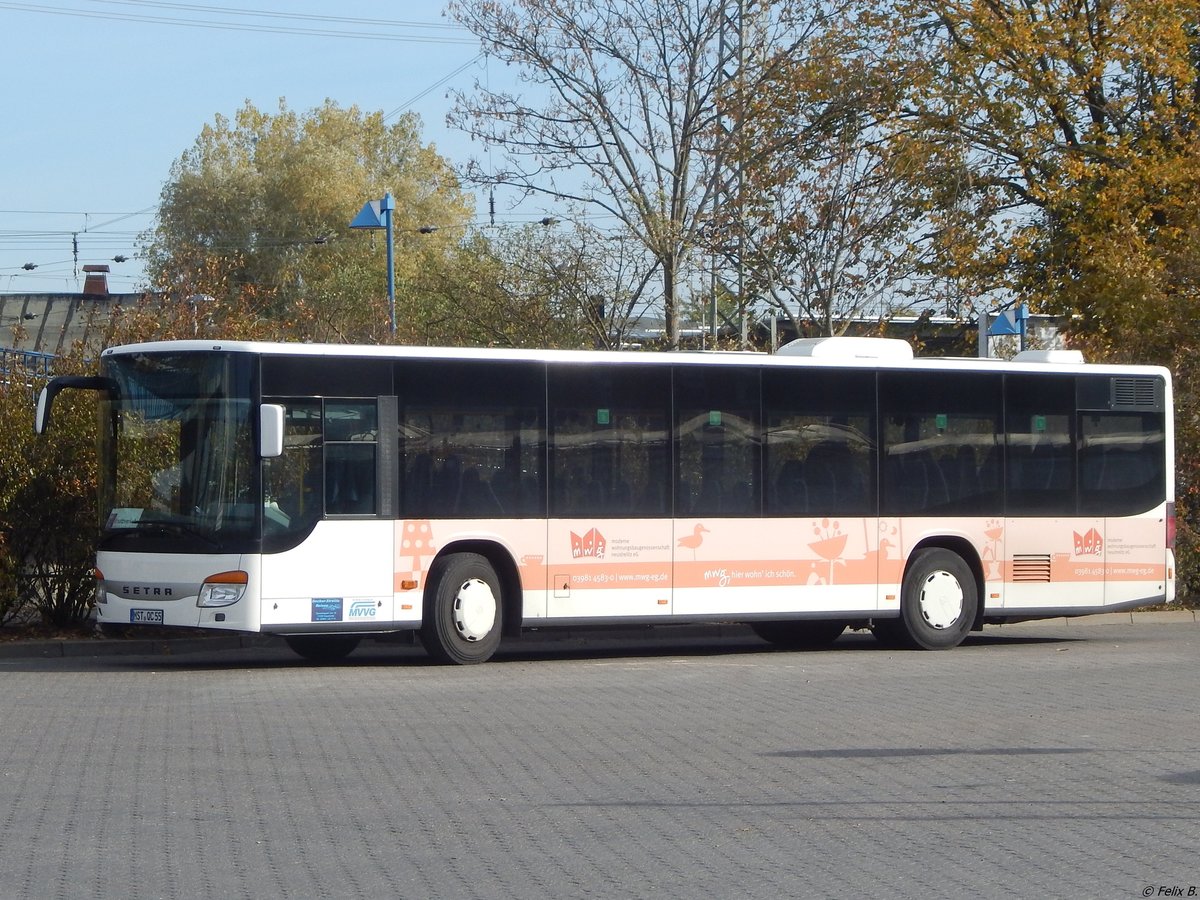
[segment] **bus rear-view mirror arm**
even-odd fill
[[[68,389],[77,389],[101,391],[112,394],[115,390],[115,384],[111,379],[100,376],[59,376],[52,379],[41,391],[38,398],[34,425],[35,433],[44,434],[50,426],[52,405],[55,398],[61,391]]]

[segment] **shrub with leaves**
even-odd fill
[[[96,504],[95,404],[90,397],[66,397],[55,407],[56,421],[53,432],[39,439],[32,430],[36,394],[42,383],[20,368],[10,366],[0,387],[0,622],[36,618],[47,625],[64,626],[86,619],[94,592],[93,569]],[[64,360],[62,371],[81,368],[80,360]]]

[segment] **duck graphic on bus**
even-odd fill
[[[697,523],[694,527],[692,534],[679,538],[677,542],[677,547],[691,549],[694,561],[696,557],[696,551],[703,542],[705,533],[709,533],[709,529],[702,524]]]

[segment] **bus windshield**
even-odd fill
[[[102,428],[101,496],[102,548],[166,552],[239,552],[251,549],[259,528],[259,475],[253,441],[251,404],[252,357],[243,354],[213,353],[125,354],[105,357],[103,370],[113,387],[105,403],[109,427]]]

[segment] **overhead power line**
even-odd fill
[[[86,211],[82,210],[14,210],[0,209],[0,214],[25,215],[85,216],[91,215],[100,216],[112,216],[131,217],[146,214],[157,209],[157,204],[137,212]]]
[[[485,57],[486,53],[481,53],[457,68],[409,99],[385,115],[384,122],[405,111],[432,92],[450,81],[461,73],[472,67],[481,59]]]
[[[350,30],[265,24],[174,16],[162,16],[47,6],[42,4],[11,2],[0,2],[1,9],[71,17],[229,31],[409,43],[430,43],[476,45],[479,41],[468,33],[458,37],[452,30],[454,26],[393,20],[362,20],[361,24],[372,30]],[[341,17],[313,17],[294,14],[258,12],[183,4],[159,4],[198,13],[217,12],[221,15],[284,19],[298,22],[316,20],[340,24],[355,25],[361,23],[353,19]],[[378,29],[430,30],[429,34],[389,32]],[[151,4],[136,3],[141,6]]]
[[[361,24],[386,27],[408,27],[465,31],[462,26],[446,23],[433,23],[414,21],[281,12],[262,10],[251,10],[215,5],[169,2],[162,0],[84,0],[96,4],[173,9],[197,12],[214,12],[230,15],[248,17],[275,18],[289,20],[315,21],[342,24]]]

